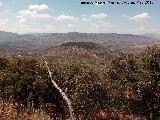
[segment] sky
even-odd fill
[[[122,4],[111,4],[108,2],[115,2],[115,3],[119,2],[121,3],[125,1],[125,0],[97,0],[97,2],[106,2],[100,5],[95,2],[95,0],[36,0],[0,0],[0,31],[6,31],[18,33],[63,33],[70,32],[93,33],[111,33],[134,34],[142,34],[151,33],[160,34],[160,23],[159,25],[160,17],[160,0],[152,0],[153,4],[138,4],[140,1],[145,3],[145,0],[130,0],[126,0],[126,3],[134,2],[137,4]],[[94,3],[89,5],[87,4],[80,4],[84,1],[85,2],[91,2]]]

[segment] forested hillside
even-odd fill
[[[120,52],[115,50],[108,49],[98,44],[91,42],[66,42],[68,43],[63,43],[62,45],[50,48],[43,51],[42,53],[47,59],[57,61],[62,63],[66,62],[71,61],[81,62],[85,64],[91,64],[97,66],[103,66],[105,62],[109,61],[110,60],[114,57],[119,55]]]
[[[117,56],[112,56],[112,58],[108,60],[103,60],[103,66],[96,66],[91,64],[93,63],[86,64],[80,61],[71,61],[66,59],[66,62],[62,63],[46,57],[50,70],[51,70],[53,79],[67,95],[70,100],[71,100],[76,120],[160,120],[160,46],[149,46],[144,52],[139,52],[135,54],[126,54],[122,53]],[[1,54],[0,59],[0,99],[1,97],[0,119],[5,120],[17,119],[18,120],[31,120],[35,119],[40,120],[44,118],[47,120],[53,119],[65,120],[70,118],[67,105],[58,91],[53,87],[46,67],[44,63],[44,58],[39,56],[12,56],[4,54]],[[63,44],[63,46],[67,44]]]

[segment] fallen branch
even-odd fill
[[[52,74],[48,66],[48,64],[46,60],[45,59],[45,63],[50,77],[51,81],[53,85],[60,93],[67,104],[69,109],[71,120],[75,120],[75,118],[73,112],[72,105],[71,107],[71,102],[66,95],[60,88],[59,86],[58,88],[58,86],[54,80],[52,78]]]

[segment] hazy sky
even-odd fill
[[[130,33],[134,34],[153,33],[160,33],[160,23],[159,25],[160,17],[160,0],[151,0],[155,3],[152,5],[142,5],[138,4],[134,5],[111,5],[106,0],[101,0],[108,4],[104,5],[97,5],[94,0],[93,1],[94,5],[81,5],[81,0],[7,0],[0,0],[0,30],[2,30],[20,33],[43,32],[69,32],[73,31],[82,32],[92,32],[115,33]],[[126,2],[137,2],[138,0],[130,0],[126,0]],[[116,2],[122,2],[125,0],[109,0]],[[146,1],[144,0],[140,0],[138,1]],[[86,0],[82,0],[83,1],[88,1]],[[93,0],[89,0],[90,2]]]

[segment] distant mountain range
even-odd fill
[[[76,32],[64,33],[54,33],[26,34],[21,35],[19,34],[8,32],[0,31],[0,52],[16,53],[20,54],[21,53],[29,53],[31,54],[44,52],[44,50],[58,46],[64,43],[73,42],[90,42],[98,44],[106,48],[114,49],[119,50],[130,49],[134,49],[146,47],[148,45],[160,43],[160,38],[147,35],[138,35],[126,34],[106,33],[80,33]]]
[[[151,37],[151,38],[160,39],[160,34],[142,34],[142,36]]]

